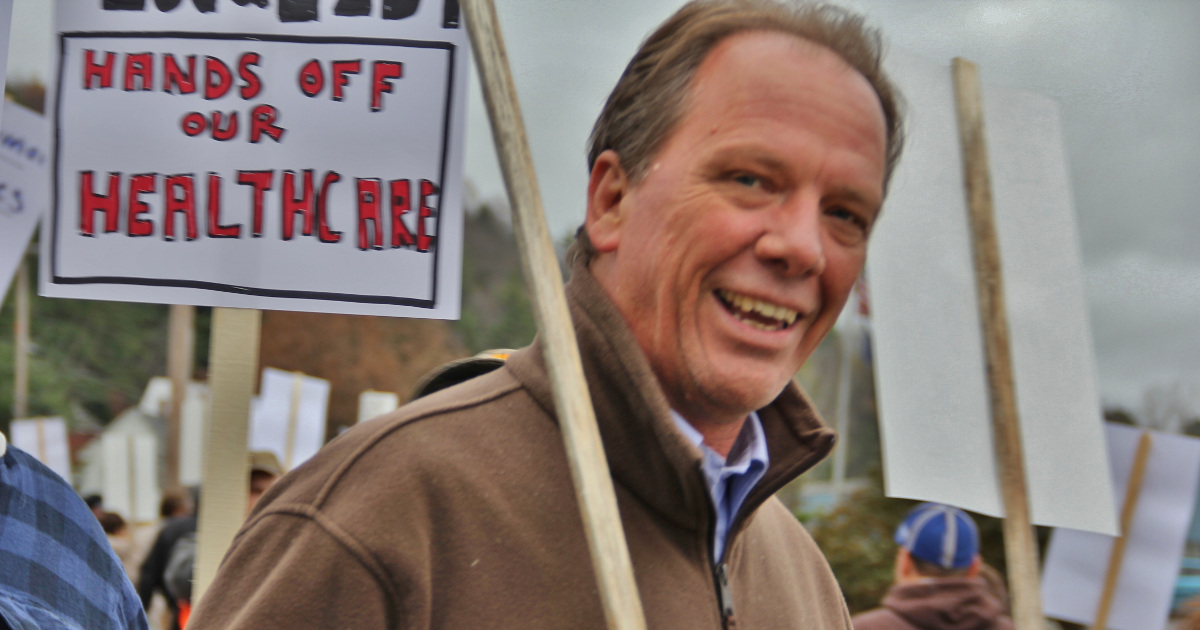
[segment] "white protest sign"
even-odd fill
[[[54,164],[55,202],[44,224],[41,293],[46,296],[435,318],[458,317],[462,229],[461,193],[467,49],[454,0],[415,2],[284,0],[258,3],[229,0],[185,1],[164,12],[162,3],[113,0],[89,3],[63,0],[57,5],[58,73],[52,103],[58,151]]]
[[[357,420],[358,423],[389,413],[399,407],[399,396],[391,392],[368,391],[361,392],[359,399],[359,408]]]
[[[48,126],[44,116],[6,99],[3,104],[3,117],[0,121],[0,304],[2,304],[14,274],[20,264],[38,221],[48,204],[49,196],[48,169],[49,165]]]
[[[165,417],[169,408],[172,391],[171,381],[168,377],[156,376],[149,380],[138,405],[139,411],[146,415],[156,417]]]
[[[989,515],[1004,516],[995,458],[985,365],[950,68],[893,50],[888,57],[887,67],[908,102],[907,144],[870,246],[868,269],[871,291],[877,388],[887,495],[947,503]],[[997,229],[1002,265],[1032,522],[1115,534],[1116,527],[1085,299],[1077,233],[1057,106],[1044,97],[985,84],[983,101]]]
[[[248,446],[250,450],[267,450],[275,453],[286,472],[300,465],[318,451],[324,443],[330,387],[329,381],[304,375],[297,372],[289,372],[272,368],[263,368],[261,393],[253,407],[251,415]]]
[[[211,403],[210,389],[206,384],[193,382],[188,384],[181,411],[181,420],[179,454],[179,483],[184,486],[200,485],[203,477],[203,456]]]
[[[10,443],[35,457],[68,482],[72,481],[69,446],[66,423],[62,417],[42,417],[44,418],[14,419],[10,425]]]
[[[0,0],[0,34],[4,35],[0,43],[0,75],[0,87],[6,84],[8,50],[9,47],[12,12],[12,0]],[[1,123],[4,118],[0,118]]]
[[[187,384],[185,396],[181,410],[181,420],[179,454],[179,484],[187,486],[200,484],[202,477],[203,450],[210,404],[210,392],[207,384],[192,382]],[[168,377],[152,377],[148,383],[138,404],[139,411],[148,416],[163,418],[168,414],[172,395],[172,384]]]
[[[119,433],[110,431],[102,437],[103,471],[102,493],[105,509],[118,513],[131,522],[151,522],[158,518],[158,506],[160,499],[158,483],[158,446],[155,436],[151,434]]]
[[[1107,626],[1114,630],[1139,630],[1164,627],[1170,611],[1172,595],[1192,514],[1200,472],[1200,439],[1152,432],[1152,444],[1130,531],[1126,532],[1127,542]],[[1049,616],[1086,625],[1091,623],[1096,614],[1114,538],[1105,535],[1057,528],[1051,537],[1043,570],[1042,590],[1045,613]],[[1135,427],[1111,424],[1107,428],[1114,487],[1119,496],[1124,496],[1141,430]]]

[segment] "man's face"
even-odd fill
[[[614,152],[599,157],[589,184],[588,235],[599,253],[592,270],[623,314],[656,373],[673,408],[696,424],[732,423],[773,400],[832,326],[864,264],[868,234],[882,203],[886,133],[881,106],[868,81],[830,51],[781,32],[749,32],[730,37],[713,49],[697,71],[685,114],[636,185],[629,181]]]

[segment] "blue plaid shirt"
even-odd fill
[[[72,630],[145,630],[148,626],[140,601],[94,515],[66,481],[27,453],[9,445],[0,463],[0,626],[18,630],[61,628]]]

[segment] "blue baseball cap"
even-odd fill
[[[954,507],[933,503],[923,503],[912,509],[895,532],[895,541],[917,559],[951,570],[968,568],[978,553],[978,532],[974,521],[963,511]]]

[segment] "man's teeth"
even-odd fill
[[[718,294],[726,303],[734,308],[734,314],[740,320],[758,329],[766,331],[775,331],[792,325],[798,316],[798,312],[790,308],[741,295],[725,289],[719,289]],[[768,320],[774,320],[774,322],[765,322],[758,318],[746,317],[750,312]]]

